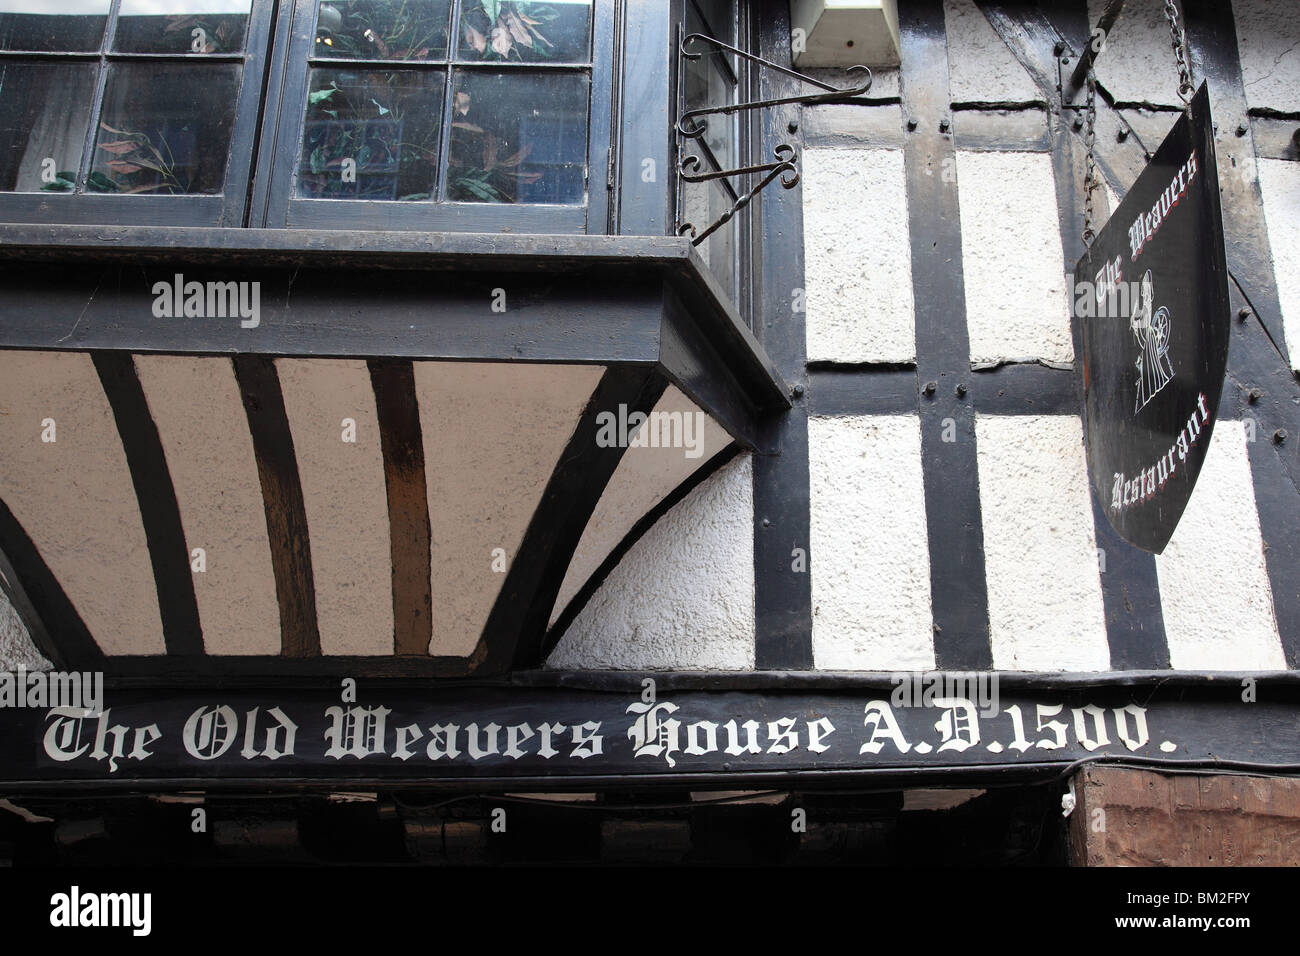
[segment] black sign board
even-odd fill
[[[93,710],[27,694],[0,699],[0,781],[10,792],[88,786],[257,786],[283,782],[322,785],[469,785],[555,782],[729,778],[739,782],[791,782],[793,774],[898,770],[1043,768],[1091,757],[1133,760],[1240,760],[1285,764],[1294,760],[1295,688],[1271,689],[1268,702],[1242,703],[1241,688],[1232,681],[1192,688],[1074,686],[1004,689],[996,673],[901,674],[888,681],[821,689],[681,688],[644,682],[639,688],[362,686],[352,700],[334,688],[161,690],[108,688]],[[36,675],[18,675],[22,685],[39,681]]]
[[[1230,309],[1213,131],[1206,84],[1201,88],[1077,266],[1072,294],[1074,313],[1082,328],[1086,442],[1091,479],[1112,525],[1125,541],[1157,554],[1164,550],[1189,500],[1209,445],[1225,373],[1229,335]]]

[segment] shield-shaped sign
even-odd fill
[[[1214,141],[1207,88],[1204,84],[1076,267],[1072,309],[1082,328],[1086,443],[1091,479],[1112,525],[1125,540],[1142,549],[1160,554],[1186,508],[1207,451],[1225,374],[1229,336],[1230,310]]]

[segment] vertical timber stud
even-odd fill
[[[149,551],[167,654],[201,655],[204,651],[196,594],[179,507],[160,437],[130,353],[100,351],[92,353],[92,359],[111,409],[131,475]]]
[[[394,630],[394,655],[428,655],[432,636],[431,587],[431,528],[428,504],[426,468],[419,408],[412,361],[371,358],[368,367],[375,398],[383,458],[390,531],[390,555],[392,563],[392,595]]]
[[[1154,555],[1126,543],[1112,527],[1090,480],[1088,484],[1098,552],[1100,581],[1111,666],[1113,670],[1168,669],[1170,662]],[[1074,111],[1062,112],[1060,91],[1048,89],[1049,131],[1065,270],[1068,275],[1085,250],[1082,241],[1086,147],[1068,128]],[[1054,8],[1051,14],[1054,25],[1071,48],[1063,54],[1070,62],[1061,64],[1061,75],[1069,75],[1075,65],[1075,56],[1089,44],[1090,30],[1086,0],[1074,0],[1064,9]],[[1072,316],[1072,340],[1076,366],[1077,408],[1082,408],[1082,327]],[[1099,183],[1093,198],[1104,206],[1105,194]],[[1037,50],[1039,57],[1055,56],[1055,48]],[[1083,98],[1081,93],[1076,103],[1081,116]],[[1073,303],[1074,289],[1067,287],[1067,294]]]
[[[1182,0],[1194,79],[1207,79],[1216,123],[1216,142],[1231,301],[1235,313],[1245,308],[1246,321],[1234,321],[1227,376],[1220,414],[1254,420],[1255,439],[1248,447],[1256,504],[1277,625],[1288,668],[1300,668],[1300,406],[1300,390],[1293,375],[1281,329],[1281,310],[1256,168],[1232,6],[1217,0]],[[1247,396],[1256,388],[1262,394],[1253,404]],[[1234,135],[1238,125],[1246,126],[1246,135]],[[1274,440],[1280,429],[1286,433],[1280,442]]]
[[[810,494],[807,407],[799,398],[804,392],[806,375],[805,313],[792,310],[796,290],[804,287],[802,187],[766,191],[755,215],[761,223],[761,282],[754,322],[757,336],[787,382],[795,385],[797,395],[790,411],[764,426],[760,450],[753,457],[755,664],[757,669],[798,670],[813,667],[811,591],[810,575],[816,573],[816,556],[810,548]],[[751,22],[757,33],[758,55],[789,68],[792,54],[788,2],[769,0],[757,8]],[[788,104],[762,110],[760,139],[756,153],[766,157],[778,143],[791,142],[802,156],[802,118],[799,106]],[[770,70],[758,70],[759,97],[767,100],[801,93],[798,82]],[[809,555],[804,570],[795,570],[793,552],[797,547]]]
[[[266,523],[281,622],[282,655],[288,657],[316,657],[321,655],[309,537],[304,498],[289,423],[274,359],[263,355],[235,355],[232,361],[249,425],[263,497]]]
[[[904,154],[914,293],[918,383],[938,383],[932,394],[918,394],[930,567],[935,660],[939,669],[973,670],[992,669],[992,659],[973,407],[969,394],[958,396],[957,385],[969,382],[970,372],[957,182],[941,172],[956,167],[952,133],[944,10],[942,0],[916,0],[900,7],[901,59],[900,85],[903,121],[916,120],[916,129],[906,134]],[[957,441],[942,442],[945,418],[956,422]]]

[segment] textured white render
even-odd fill
[[[731,437],[717,422],[707,416],[676,387],[669,385],[652,412],[702,417],[704,434],[694,436],[700,445],[698,457],[687,457],[687,448],[629,447],[621,458],[586,526],[566,573],[550,616],[550,625],[563,613],[569,602],[638,521],[717,453],[731,443]]]
[[[52,664],[44,658],[32,641],[14,609],[3,593],[0,593],[0,670],[11,671],[21,666],[30,670],[46,670],[52,668]]]
[[[812,577],[814,667],[832,670],[896,670],[931,669],[934,665],[930,580],[919,419],[915,415],[811,418],[809,422],[809,461],[811,481],[811,547],[808,566]]]
[[[703,482],[656,523],[627,553],[574,621],[549,658],[547,667],[561,669],[633,669],[744,670],[754,668],[754,609],[752,468],[748,454],[734,459]]]
[[[280,654],[282,640],[280,614],[258,467],[240,390],[230,359],[213,357],[138,355],[134,361],[151,412],[157,426],[177,498],[187,549],[204,548],[207,571],[192,573],[206,654]]]
[[[966,308],[971,362],[1044,359],[1066,363],[1073,361],[1069,311],[1051,157],[1047,153],[958,151],[957,160]]]
[[[803,159],[807,352],[809,361],[875,362],[906,362],[916,357],[907,205],[902,151],[890,149],[815,148],[806,150]]]
[[[1165,16],[1163,0],[1126,0],[1123,10],[1116,22],[1095,65],[1096,80],[1118,101],[1124,103],[1150,103],[1160,105],[1182,105],[1177,95],[1178,74],[1168,22]],[[1089,24],[1096,25],[1105,6],[1105,0],[1088,0]],[[1153,151],[1157,144],[1148,144]]]
[[[105,654],[158,654],[165,649],[154,578],[138,502],[115,420],[90,356],[85,353],[0,350],[0,496],[28,536]],[[56,422],[56,442],[41,442],[42,421],[49,417]]]
[[[1044,95],[1019,63],[976,5],[973,0],[945,0],[944,5],[948,44],[950,97],[952,102],[1021,102],[1044,99]]]
[[[1274,262],[1274,269],[1284,323],[1284,332],[1293,368],[1300,369],[1300,164],[1294,161],[1258,159],[1260,185],[1263,195],[1268,234]]]
[[[994,669],[1028,671],[1108,671],[1110,662],[1080,418],[1063,416],[976,416],[976,438]]]
[[[1249,108],[1266,107],[1285,112],[1294,112],[1300,104],[1300,10],[1294,2],[1279,2],[1275,0],[1233,0],[1233,8],[1245,90]]]
[[[321,649],[323,654],[383,655],[393,653],[392,565],[384,465],[374,395],[365,360],[281,359],[276,363],[294,444],[308,525]],[[342,420],[349,417],[356,423],[355,443],[343,442]]]
[[[1216,423],[1209,451],[1187,508],[1169,544],[1156,561],[1171,664],[1173,668],[1238,671],[1286,669],[1286,664],[1278,636],[1255,502],[1243,422],[1227,420]],[[1258,435],[1256,440],[1267,441],[1267,436]]]

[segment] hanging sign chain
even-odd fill
[[[1093,191],[1098,187],[1094,151],[1096,114],[1095,103],[1095,75],[1090,67],[1087,74],[1086,122],[1084,140],[1086,147],[1085,203],[1084,220],[1082,239],[1086,249],[1090,247],[1095,237],[1093,226],[1094,214]]]
[[[1194,88],[1186,54],[1186,39],[1179,22],[1178,10],[1174,0],[1164,0],[1165,12],[1170,26],[1171,38],[1171,45],[1175,56],[1179,74],[1178,96],[1183,100],[1184,104],[1190,106],[1190,97],[1194,92]]]

